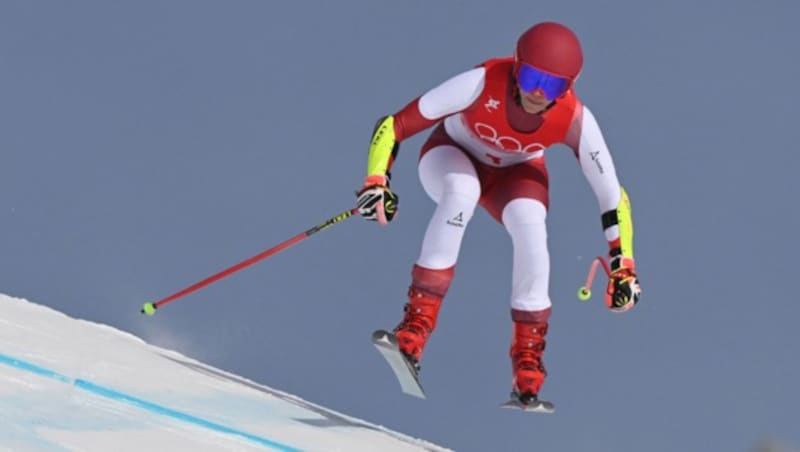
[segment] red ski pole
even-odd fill
[[[607,275],[610,279],[611,272],[608,264],[603,257],[598,257],[593,259],[585,284],[585,285],[578,289],[578,298],[583,301],[587,301],[591,296],[591,287],[597,271],[598,265],[601,265]]]
[[[279,252],[300,242],[310,236],[350,217],[359,212],[357,207],[343,212],[308,230],[293,237],[288,240],[258,254],[184,289],[156,302],[151,302],[145,303],[141,311],[143,313],[151,316],[155,314],[156,309],[179,298],[198,290],[234,273],[269,257]]]

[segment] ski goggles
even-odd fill
[[[548,101],[552,101],[564,94],[567,90],[571,83],[570,79],[547,73],[533,67],[527,64],[521,63],[517,75],[517,82],[520,88],[526,93],[530,93],[536,90],[540,90]]]

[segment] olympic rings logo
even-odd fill
[[[510,153],[523,153],[530,154],[539,152],[543,152],[546,147],[539,143],[532,143],[523,147],[521,142],[514,137],[506,136],[500,136],[495,128],[485,123],[476,122],[474,126],[475,133],[483,140],[490,143],[500,151]]]

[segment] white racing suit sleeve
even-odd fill
[[[613,160],[596,119],[588,108],[584,106],[579,124],[580,130],[579,138],[572,145],[577,156],[583,173],[596,196],[601,213],[616,210],[621,200],[621,188],[617,176]],[[604,230],[606,238],[610,242],[619,238],[619,229],[616,225]]]

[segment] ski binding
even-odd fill
[[[526,404],[521,402],[518,395],[512,392],[510,399],[500,406],[504,408],[514,409],[531,412],[550,414],[554,413],[555,407],[552,402],[535,399],[532,400]]]

